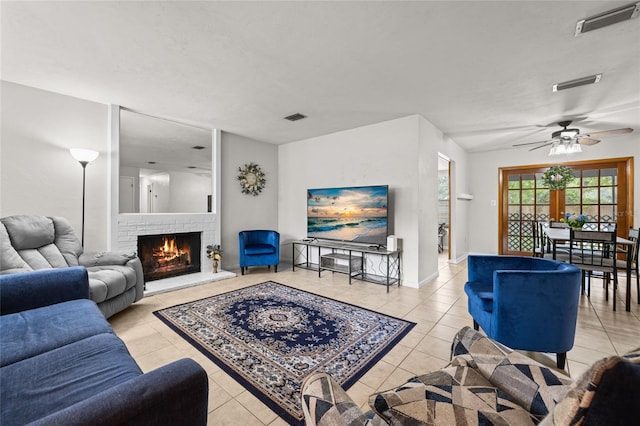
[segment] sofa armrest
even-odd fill
[[[205,370],[196,362],[190,359],[181,359],[116,386],[32,423],[34,425],[115,425],[206,425],[208,409],[208,379]]]
[[[84,267],[71,267],[67,268],[53,268],[15,274],[0,275],[0,315],[10,314],[51,305],[72,300],[89,298],[89,283],[87,271]]]
[[[130,261],[137,258],[136,252],[90,252],[81,254],[78,259],[78,263],[82,266],[88,267],[97,266],[120,265],[125,265]]]
[[[306,377],[301,386],[301,403],[305,417],[305,425],[310,426],[359,426],[370,425],[370,418],[363,414],[357,405],[331,376],[325,373],[316,373]]]

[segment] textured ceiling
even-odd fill
[[[574,37],[576,21],[628,3],[619,1],[323,2],[1,2],[1,75],[4,80],[109,104],[118,104],[133,110],[234,133],[277,144],[290,142],[413,114],[422,115],[469,152],[506,148],[516,143],[548,139],[557,121],[573,118],[583,133],[630,126],[640,132],[640,18]],[[600,84],[553,93],[552,84],[602,72]],[[299,111],[309,118],[293,123],[281,119]]]

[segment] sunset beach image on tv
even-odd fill
[[[309,189],[307,195],[307,212],[308,224],[307,231],[308,237],[315,238],[384,245],[386,241],[388,222],[388,186],[379,186]]]

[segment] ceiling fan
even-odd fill
[[[571,153],[582,152],[581,145],[591,146],[599,143],[601,137],[606,136],[630,133],[634,130],[631,128],[625,128],[608,130],[604,131],[581,134],[579,129],[575,128],[567,128],[571,125],[572,121],[566,120],[558,123],[563,129],[553,132],[550,139],[542,141],[517,144],[512,145],[515,147],[533,145],[538,145],[528,149],[531,151],[546,147],[551,145],[550,155],[570,154]]]

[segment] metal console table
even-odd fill
[[[323,270],[348,274],[350,285],[352,278],[385,285],[388,293],[390,286],[396,283],[400,286],[401,278],[401,250],[389,251],[384,248],[343,243],[313,240],[292,240],[293,270],[297,267],[310,270],[317,270],[320,278]]]

